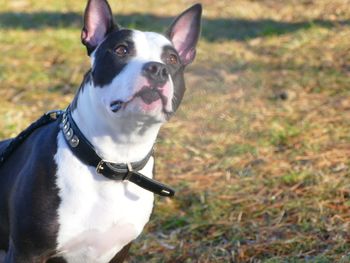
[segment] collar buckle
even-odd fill
[[[98,174],[102,174],[102,170],[104,170],[105,161],[101,160],[96,167],[96,171]]]
[[[126,176],[122,179],[125,180],[129,180],[132,175],[133,169],[132,165],[130,165],[132,164],[128,162],[127,164],[127,168],[128,170]]]

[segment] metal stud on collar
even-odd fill
[[[63,132],[66,139],[70,145],[71,147],[76,148],[79,144],[80,141],[77,135],[75,135],[73,129],[69,126],[71,126],[69,122],[68,121],[67,113],[65,112],[62,117],[61,126]]]
[[[76,135],[72,135],[74,136],[69,140],[69,144],[74,148],[78,146],[79,144],[79,139]]]
[[[72,128],[68,128],[70,129],[66,132],[65,131],[65,136],[68,141],[70,141],[72,138],[74,134],[73,135],[73,131]]]
[[[64,124],[63,127],[63,131],[65,134],[69,131],[70,127],[70,126],[69,122],[68,122]]]
[[[64,126],[67,122],[68,118],[67,118],[66,114],[64,114],[62,119],[62,123]]]

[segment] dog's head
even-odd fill
[[[89,96],[93,97],[94,105],[90,105],[105,116],[116,118],[150,117],[157,122],[164,122],[176,111],[184,95],[185,87],[183,73],[186,66],[194,60],[196,52],[196,46],[200,32],[200,22],[202,9],[200,4],[195,5],[180,14],[170,26],[165,35],[152,32],[144,32],[122,28],[114,23],[110,7],[106,0],[89,0],[84,14],[84,26],[81,37],[83,43],[86,47],[91,60],[92,67],[87,80],[89,84]]]

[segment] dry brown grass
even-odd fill
[[[350,65],[350,0],[328,1],[324,0],[286,1],[269,0],[257,1],[204,0],[203,36],[199,46],[197,61],[187,72],[188,91],[182,106],[176,117],[162,130],[157,147],[158,178],[177,187],[177,196],[173,199],[158,199],[152,220],[143,235],[134,246],[130,262],[350,262],[350,161],[350,99],[349,95]],[[0,49],[3,55],[0,66],[0,121],[0,137],[16,134],[45,110],[68,105],[88,65],[83,48],[79,44],[79,23],[84,1],[22,1],[2,2],[0,18]],[[172,17],[194,1],[138,1],[113,1],[116,18],[125,25],[162,30]],[[67,17],[59,17],[61,13],[70,13]],[[19,18],[13,12],[23,12]]]

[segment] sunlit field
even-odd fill
[[[319,263],[350,262],[350,0],[297,0],[289,1],[267,0],[203,0],[204,14],[202,35],[199,44],[196,61],[186,70],[187,92],[177,115],[162,129],[156,145],[157,178],[178,190],[173,199],[157,198],[153,215],[144,232],[134,243],[128,262],[314,262]],[[46,111],[66,107],[72,99],[90,65],[85,48],[80,42],[80,32],[82,25],[82,14],[86,2],[82,0],[0,0],[0,139],[14,136]],[[125,27],[164,32],[174,17],[195,2],[191,0],[174,1],[162,0],[142,1],[110,0],[116,21]]]

